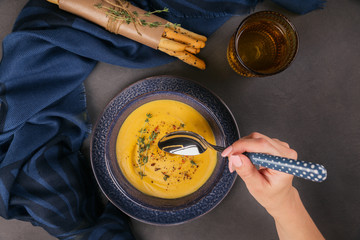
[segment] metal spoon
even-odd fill
[[[302,161],[261,153],[244,153],[251,160],[253,164],[264,167],[283,172],[302,178],[316,182],[323,182],[327,177],[327,171],[322,165],[315,163]],[[200,135],[189,131],[176,131],[178,132],[173,132],[166,135],[158,141],[158,147],[162,150],[173,154],[182,155],[197,155],[203,153],[209,148],[213,149],[219,152],[225,151],[225,147],[213,145],[208,142]]]

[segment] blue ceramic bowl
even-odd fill
[[[116,154],[116,141],[118,133],[122,124],[130,113],[140,106],[151,101],[163,99],[176,100],[190,105],[203,115],[210,125],[214,133],[217,145],[228,146],[240,137],[236,123],[229,109],[218,97],[203,87],[191,81],[182,78],[171,76],[156,76],[139,81],[120,92],[108,105],[99,119],[94,129],[91,140],[91,161],[93,170],[101,190],[112,203],[126,214],[140,221],[152,224],[166,225],[183,223],[205,214],[215,207],[227,195],[235,181],[237,174],[228,172],[227,159],[218,154],[218,162],[212,175],[202,187],[190,195],[176,199],[164,199],[146,195],[132,186],[123,175],[117,163]]]

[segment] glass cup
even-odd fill
[[[298,36],[294,27],[286,17],[276,12],[270,11],[262,11],[251,14],[243,20],[230,40],[227,51],[227,59],[232,69],[239,74],[248,77],[260,77],[272,75],[280,72],[286,69],[293,60],[297,52],[298,46]]]

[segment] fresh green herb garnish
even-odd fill
[[[139,132],[140,134],[137,140],[137,144],[139,148],[138,152],[138,156],[137,163],[140,169],[139,175],[140,175],[142,179],[145,175],[145,165],[148,161],[149,159],[148,155],[148,151],[150,148],[153,141],[155,140],[159,133],[158,131],[158,127],[155,128],[151,133],[147,139],[144,135],[143,137],[144,133],[147,133],[147,128],[149,128],[149,119],[153,116],[151,113],[147,113],[146,116],[143,127],[141,128]],[[148,125],[147,127],[146,129],[146,125]]]
[[[151,142],[155,140],[155,139],[158,135],[158,132],[153,131],[149,137],[149,141]]]
[[[195,166],[198,166],[198,164],[197,164],[192,160],[191,159],[190,163]]]
[[[138,143],[141,144],[143,144],[145,140],[145,137],[139,137],[138,139]]]
[[[144,19],[140,19],[140,17],[148,17],[156,13],[160,13],[169,12],[169,8],[165,8],[161,10],[150,11],[143,13],[145,14],[140,14],[136,11],[129,11],[128,6],[129,6],[129,2],[125,0],[118,0],[114,1],[108,0],[102,0],[111,6],[110,7],[100,3],[95,4],[94,6],[99,9],[104,9],[108,17],[109,17],[114,21],[121,21],[127,24],[133,23],[136,30],[139,35],[142,35],[137,28],[137,25],[142,26],[157,27],[161,26],[170,27],[174,26],[175,27],[180,27],[180,24],[176,24],[170,23],[163,24],[160,22],[154,21],[156,22],[148,22]]]
[[[163,172],[164,178],[163,176],[164,181],[168,181],[167,180],[170,176],[164,173]]]
[[[139,133],[145,133],[147,131],[145,127],[143,130],[143,128],[139,130]]]
[[[177,28],[175,27],[181,27],[181,24],[173,23],[166,23],[164,26],[168,28],[173,27]]]
[[[141,171],[138,172],[141,177],[141,179],[145,176],[147,176]]]

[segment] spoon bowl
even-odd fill
[[[251,160],[253,164],[264,167],[283,172],[302,178],[316,182],[323,182],[327,177],[327,171],[324,166],[316,163],[308,162],[292,159],[261,153],[244,153]],[[225,150],[225,147],[217,146],[209,143],[203,137],[196,133],[188,131],[177,131],[165,135],[158,143],[158,147],[162,150],[172,154],[183,155],[197,155],[203,153],[209,148],[221,152]]]
[[[217,151],[222,152],[226,148],[214,145],[213,145],[208,142],[200,135],[196,133],[189,131],[177,131],[168,134],[161,139],[158,143],[158,147],[164,151],[174,154],[181,155],[186,155],[191,156],[198,155],[206,151],[209,147]]]

